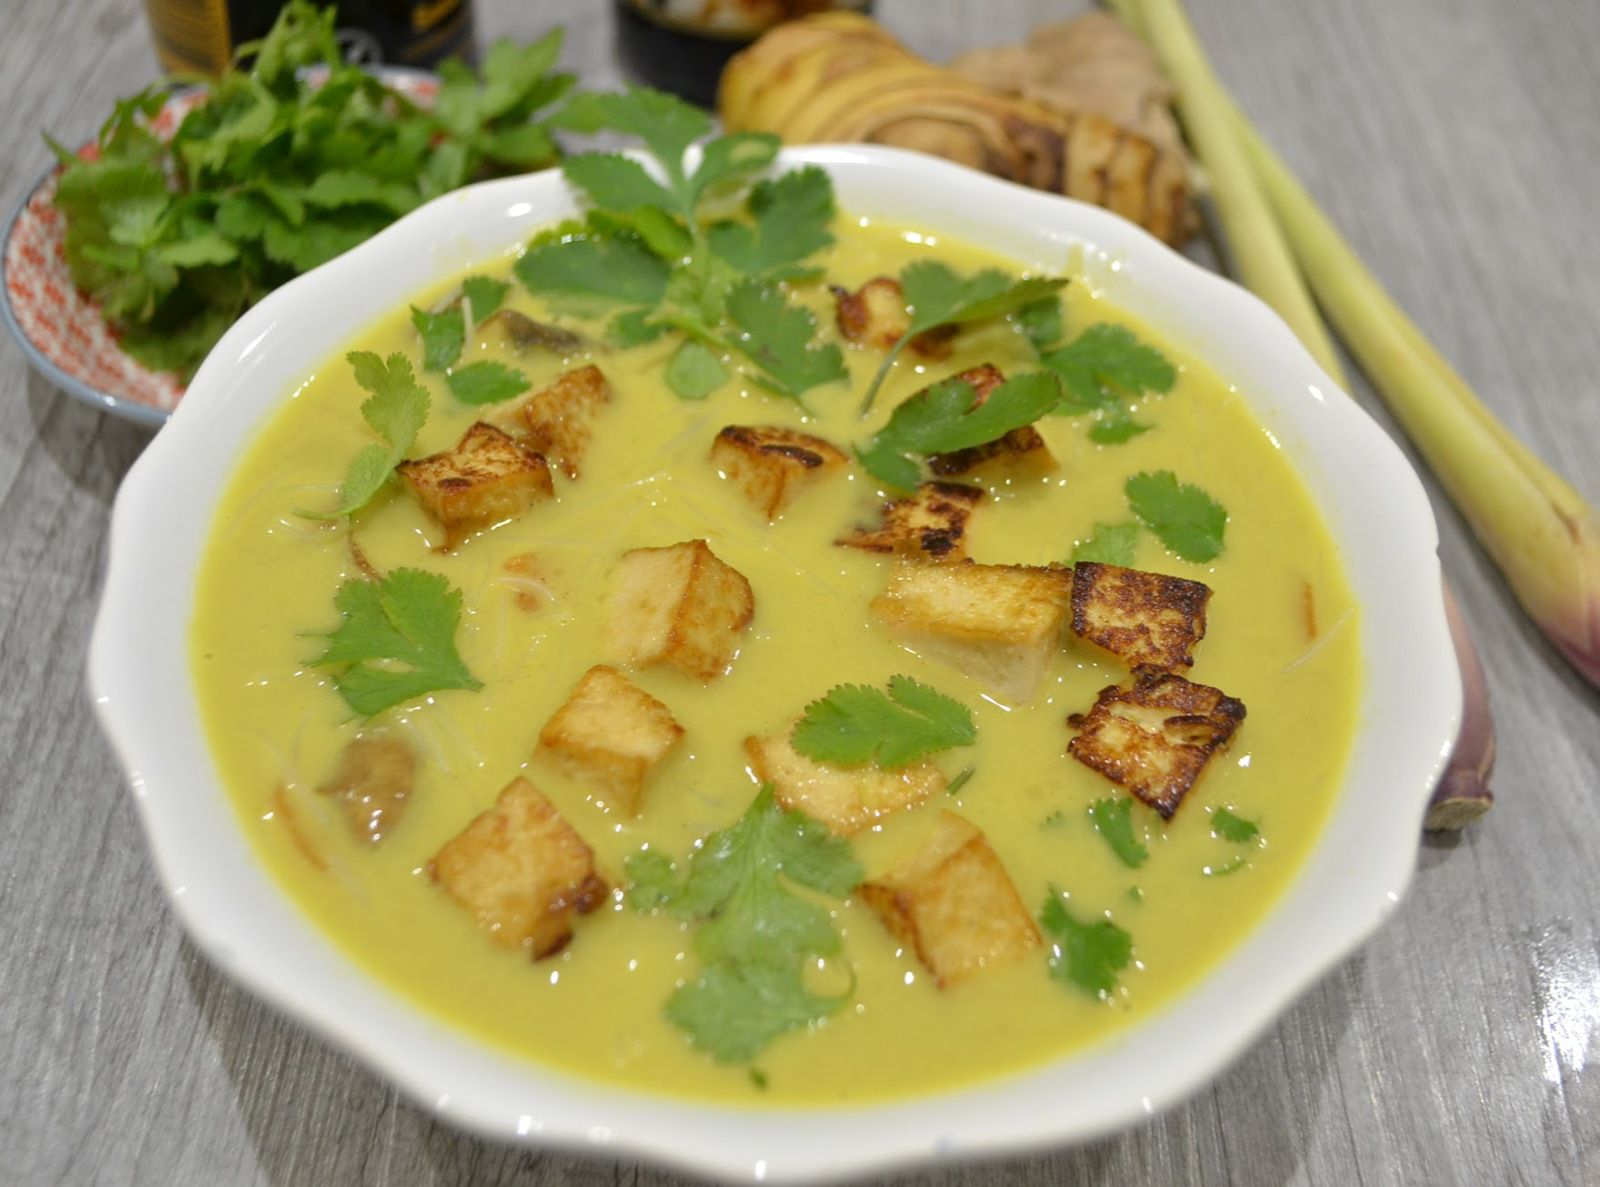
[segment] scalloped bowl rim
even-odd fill
[[[858,145],[785,149],[779,164],[819,163],[833,175],[842,210],[960,237],[1040,268],[1064,269],[1073,248],[1098,286],[1233,382],[1302,473],[1335,539],[1361,609],[1364,684],[1358,733],[1341,793],[1314,848],[1285,893],[1244,941],[1175,1001],[1106,1040],[1037,1068],[927,1097],[842,1108],[759,1109],[659,1097],[583,1079],[499,1052],[437,1019],[361,970],[296,909],[251,851],[229,799],[220,793],[188,668],[187,634],[196,568],[218,493],[252,432],[307,376],[407,293],[513,250],[535,230],[577,210],[559,171],[488,182],[435,199],[358,247],[269,295],[230,330],[204,363],[172,418],[129,473],[113,508],[107,580],[90,647],[89,680],[95,707],[129,780],[164,889],[196,944],[236,981],[362,1060],[434,1113],[491,1138],[647,1159],[731,1181],[812,1181],[1065,1144],[1126,1126],[1180,1100],[1217,1075],[1305,989],[1367,938],[1392,911],[1411,879],[1425,806],[1456,737],[1462,693],[1442,607],[1435,522],[1420,482],[1393,442],[1316,365],[1283,322],[1260,301],[1108,212],[917,154]]]

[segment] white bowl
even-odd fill
[[[1396,906],[1411,877],[1425,804],[1456,736],[1462,694],[1442,608],[1435,523],[1420,483],[1391,441],[1321,370],[1267,306],[1107,212],[904,151],[850,146],[785,150],[780,164],[819,163],[832,174],[841,209],[957,236],[1044,270],[1062,271],[1072,248],[1109,296],[1234,383],[1297,466],[1322,509],[1362,611],[1363,690],[1355,748],[1335,808],[1305,866],[1264,921],[1206,977],[1174,1003],[1112,1039],[1037,1069],[976,1087],[898,1103],[839,1109],[762,1110],[674,1101],[590,1083],[495,1051],[441,1023],[365,974],[299,913],[252,854],[206,745],[187,658],[195,579],[212,514],[233,467],[255,432],[311,371],[406,295],[504,252],[577,208],[557,171],[483,184],[439,198],[345,255],[274,292],[231,328],[201,368],[179,409],[127,476],[113,512],[109,572],[90,651],[90,683],[98,713],[127,772],[165,889],[197,945],[236,980],[363,1060],[437,1114],[490,1137],[647,1158],[730,1180],[815,1181],[922,1163],[1064,1144],[1131,1124],[1177,1101],[1216,1075],[1306,987],[1371,934]]]

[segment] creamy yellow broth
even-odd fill
[[[482,692],[447,691],[382,717],[419,747],[420,779],[403,820],[378,847],[361,842],[315,792],[358,727],[325,673],[307,665],[338,620],[332,595],[356,571],[345,529],[296,518],[294,508],[329,504],[350,457],[371,438],[357,411],[362,397],[342,356],[327,360],[254,439],[219,509],[202,572],[192,633],[193,668],[218,769],[261,861],[340,949],[406,997],[495,1046],[583,1076],[673,1095],[758,1104],[834,1104],[935,1091],[1030,1066],[1102,1039],[1169,1003],[1241,939],[1280,895],[1313,844],[1335,794],[1351,738],[1359,677],[1358,620],[1332,544],[1295,472],[1227,384],[1076,282],[1063,292],[1069,337],[1093,321],[1127,323],[1181,367],[1176,387],[1138,410],[1156,429],[1119,446],[1093,445],[1081,421],[1047,417],[1039,426],[1061,466],[1048,480],[994,488],[972,523],[971,553],[979,562],[1062,562],[1097,523],[1129,520],[1122,484],[1132,472],[1169,468],[1229,509],[1226,551],[1208,567],[1182,562],[1143,532],[1135,565],[1204,581],[1215,590],[1192,678],[1245,701],[1249,718],[1167,825],[1136,804],[1152,853],[1141,869],[1125,868],[1089,824],[1088,804],[1121,791],[1067,755],[1064,719],[1128,673],[1075,641],[1065,642],[1031,706],[1005,706],[961,674],[901,649],[868,620],[867,601],[884,586],[889,559],[832,545],[844,528],[876,522],[877,484],[859,470],[809,492],[770,526],[707,463],[711,439],[727,423],[797,425],[844,445],[867,435],[853,413],[878,352],[848,349],[851,383],[812,390],[807,421],[793,403],[733,383],[701,404],[676,400],[659,377],[674,343],[592,354],[617,391],[578,483],[558,482],[558,498],[446,555],[429,549],[441,536],[397,482],[356,520],[355,535],[376,567],[420,566],[445,574],[466,598],[459,647]],[[688,927],[613,903],[576,923],[573,943],[548,961],[499,947],[426,876],[427,860],[521,773],[543,789],[595,850],[602,874],[620,887],[625,859],[646,842],[676,857],[741,814],[756,791],[740,742],[788,723],[809,702],[843,681],[880,686],[898,672],[929,683],[972,708],[980,742],[934,757],[949,776],[974,765],[971,782],[853,840],[870,877],[915,848],[947,806],[983,828],[1031,912],[1057,884],[1081,920],[1106,914],[1133,936],[1134,958],[1108,1001],[1047,976],[1046,950],[943,992],[859,902],[840,904],[836,917],[857,982],[852,1003],[823,1025],[775,1040],[757,1060],[767,1086],[696,1051],[661,1015],[673,987],[698,975]],[[646,789],[639,818],[621,818],[531,756],[539,730],[591,665],[602,660],[602,606],[609,573],[624,550],[696,538],[745,575],[756,593],[755,620],[730,674],[704,687],[669,668],[649,667],[632,678],[669,706],[688,733]],[[960,270],[1013,265],[967,247],[867,226],[845,226],[825,263],[829,279],[852,286],[929,252]],[[876,420],[928,381],[988,360],[1012,374],[1032,362],[1025,339],[1005,323],[963,332],[948,363],[900,366],[879,400]],[[438,376],[426,376],[435,407],[413,456],[446,448],[482,412],[456,404]],[[534,550],[557,600],[533,614],[518,609],[503,561]],[[403,309],[351,345],[421,359]],[[1209,811],[1220,805],[1261,824],[1263,843],[1243,848],[1213,837]],[[539,384],[586,360],[530,354],[511,361]],[[550,312],[518,285],[507,303],[538,318]],[[805,295],[832,337],[831,302],[820,287]],[[1242,851],[1249,864],[1226,876],[1207,875]],[[465,362],[497,353],[470,337]]]

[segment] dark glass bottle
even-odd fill
[[[729,58],[771,27],[786,20],[829,9],[844,8],[870,13],[873,0],[627,0],[615,0],[618,52],[627,70],[641,81],[708,107],[714,103],[718,79]]]
[[[364,64],[382,63],[426,67],[448,57],[474,57],[472,0],[337,0],[337,33],[347,59]],[[265,36],[286,0],[145,0],[159,60],[166,71],[217,74],[227,65],[236,46]]]

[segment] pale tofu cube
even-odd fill
[[[1068,725],[1080,731],[1067,746],[1071,756],[1132,793],[1169,820],[1213,756],[1225,747],[1247,714],[1244,704],[1212,687],[1191,683],[1180,675],[1141,669],[1130,687],[1111,686],[1102,690],[1089,714],[1069,716]]]
[[[598,366],[589,365],[563,374],[553,383],[527,399],[519,408],[529,446],[547,456],[569,480],[578,480],[593,434],[595,421],[614,397],[611,388]]]
[[[720,473],[735,485],[758,512],[771,522],[799,495],[829,477],[843,473],[847,466],[847,456],[827,440],[783,427],[730,425],[721,430],[711,446],[710,460]]]
[[[1193,663],[1193,650],[1206,632],[1206,609],[1212,590],[1202,583],[1171,576],[1087,561],[1077,563],[1073,568],[1072,627],[1074,633],[1118,657],[1131,668],[1151,667],[1163,670],[1187,670]]]
[[[998,439],[964,449],[929,456],[929,468],[940,477],[951,477],[981,471],[985,476],[998,477],[1003,475],[1017,478],[1047,473],[1057,468],[1057,464],[1037,429],[1030,425],[1013,429]],[[1004,374],[990,363],[958,373],[953,378],[969,382],[978,392],[974,407],[982,406],[994,389],[1004,382]]]
[[[871,601],[870,612],[903,646],[966,674],[1006,699],[1020,704],[1031,698],[1058,648],[1071,596],[1071,570],[1054,567],[981,565],[970,562],[934,565],[905,560],[896,563],[884,591]]]
[[[637,814],[639,798],[647,780],[685,733],[668,708],[612,667],[597,664],[583,676],[570,696],[541,729],[536,755],[576,781],[594,790],[608,807],[625,814]]]
[[[544,456],[518,443],[502,430],[483,422],[474,423],[450,450],[398,464],[397,470],[425,512],[446,531],[444,549],[452,549],[474,534],[516,517],[534,503],[553,496],[553,483]]]
[[[375,733],[359,735],[350,741],[343,750],[333,776],[316,790],[338,802],[352,831],[360,838],[376,844],[392,831],[398,822],[414,789],[417,757],[410,745],[400,738],[389,734]]]
[[[606,646],[610,659],[633,668],[665,662],[704,682],[724,674],[737,654],[741,638],[753,618],[754,600],[750,584],[739,572],[716,557],[704,540],[693,540],[665,547],[633,549],[620,558],[607,608]]]
[[[751,769],[758,779],[773,786],[775,798],[781,805],[823,822],[836,834],[849,836],[868,828],[886,816],[914,807],[946,787],[945,777],[934,765],[916,761],[892,770],[883,770],[872,764],[849,768],[817,762],[797,753],[791,744],[792,725],[780,733],[765,738],[747,737],[745,747]]]
[[[840,286],[831,286],[836,302],[836,321],[841,334],[850,342],[886,351],[910,328],[911,318],[899,280],[885,275],[869,279],[854,293]],[[951,325],[933,329],[918,335],[909,345],[915,354],[928,359],[944,359],[952,352],[950,342],[959,328]]]
[[[932,482],[921,484],[910,497],[884,503],[880,526],[872,529],[859,528],[836,541],[837,545],[882,553],[895,553],[935,561],[960,560],[966,557],[966,529],[973,512],[985,496],[978,488],[958,484]]]
[[[901,944],[910,948],[943,990],[991,967],[1020,959],[1040,944],[1041,938],[1010,877],[981,830],[958,815],[945,810],[927,843],[903,863],[860,887],[859,894]]]
[[[438,885],[470,911],[498,944],[527,948],[534,960],[550,956],[571,940],[574,916],[591,913],[603,903],[610,890],[596,872],[593,851],[541,792],[520,777],[503,789],[494,806],[480,815],[441,848],[428,865],[430,875]]]

